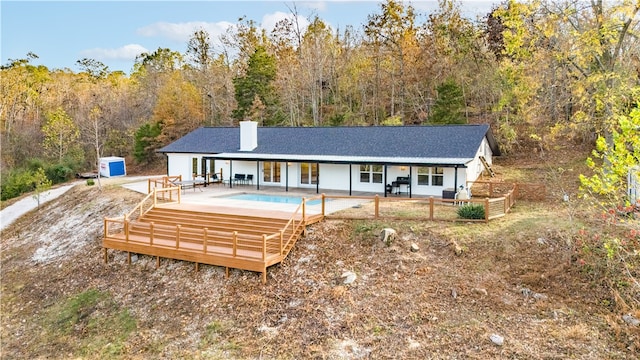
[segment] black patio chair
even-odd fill
[[[245,181],[247,184],[251,183],[249,184],[253,185],[253,174],[248,174],[246,177]]]
[[[244,174],[235,174],[234,177],[234,181],[236,184],[241,183],[239,184],[244,184],[246,180],[246,175]]]

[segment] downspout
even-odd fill
[[[232,167],[233,160],[229,159],[229,187],[232,188],[233,179],[232,174],[233,174]]]
[[[288,182],[289,172],[288,167],[289,169],[288,162],[285,162],[285,191],[288,192]]]

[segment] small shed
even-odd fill
[[[117,157],[111,156],[113,157],[108,157],[100,158],[100,175],[103,177],[109,177],[126,176],[126,170],[125,159],[121,157]]]

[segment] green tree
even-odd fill
[[[157,138],[161,132],[160,123],[146,123],[139,127],[134,136],[135,140],[133,155],[137,162],[142,163],[149,163],[153,161],[154,157],[154,152],[157,147],[158,142]]]
[[[587,164],[593,172],[592,176],[579,175],[582,187],[586,192],[604,200],[603,205],[621,205],[626,195],[627,175],[630,169],[640,164],[640,103],[627,115],[617,116],[617,123],[611,135],[611,144],[601,135],[596,142],[596,147],[592,154],[587,160]]]
[[[78,148],[76,142],[80,135],[79,128],[61,107],[60,107],[46,115],[47,120],[45,124],[42,128],[44,135],[44,140],[43,145],[47,150],[52,151],[57,158],[58,162],[62,162],[63,159],[69,152]]]
[[[52,185],[52,180],[48,179],[43,168],[39,168],[34,172],[32,174],[32,181],[34,188],[34,193],[32,196],[37,202],[38,209],[40,208],[41,200],[43,193],[49,190]]]
[[[438,97],[433,107],[433,111],[430,117],[430,122],[436,124],[463,124],[467,122],[464,116],[464,108],[465,106],[463,94],[461,89],[451,78],[437,87]]]
[[[276,63],[275,58],[267,53],[264,47],[258,46],[249,59],[247,69],[245,75],[234,78],[233,82],[235,89],[235,95],[237,107],[233,112],[234,119],[243,120],[247,118],[258,97],[260,103],[265,107],[266,111],[265,122],[269,124],[279,123],[277,105],[278,105],[276,89],[272,84],[276,77]]]

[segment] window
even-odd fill
[[[444,169],[440,167],[437,167],[433,168],[431,183],[434,186],[443,186],[444,174]]]
[[[418,173],[418,177],[417,175],[418,181],[418,185],[429,185],[430,168],[428,167],[419,167],[417,171]]]
[[[318,163],[300,163],[300,184],[317,184],[318,178]]]
[[[383,175],[383,165],[360,165],[360,183],[382,183]]]
[[[427,185],[438,186],[443,186],[444,181],[444,169],[440,167],[418,167],[418,185],[424,185],[429,186]]]
[[[198,158],[192,158],[192,172],[194,175],[194,176],[198,174]]]

